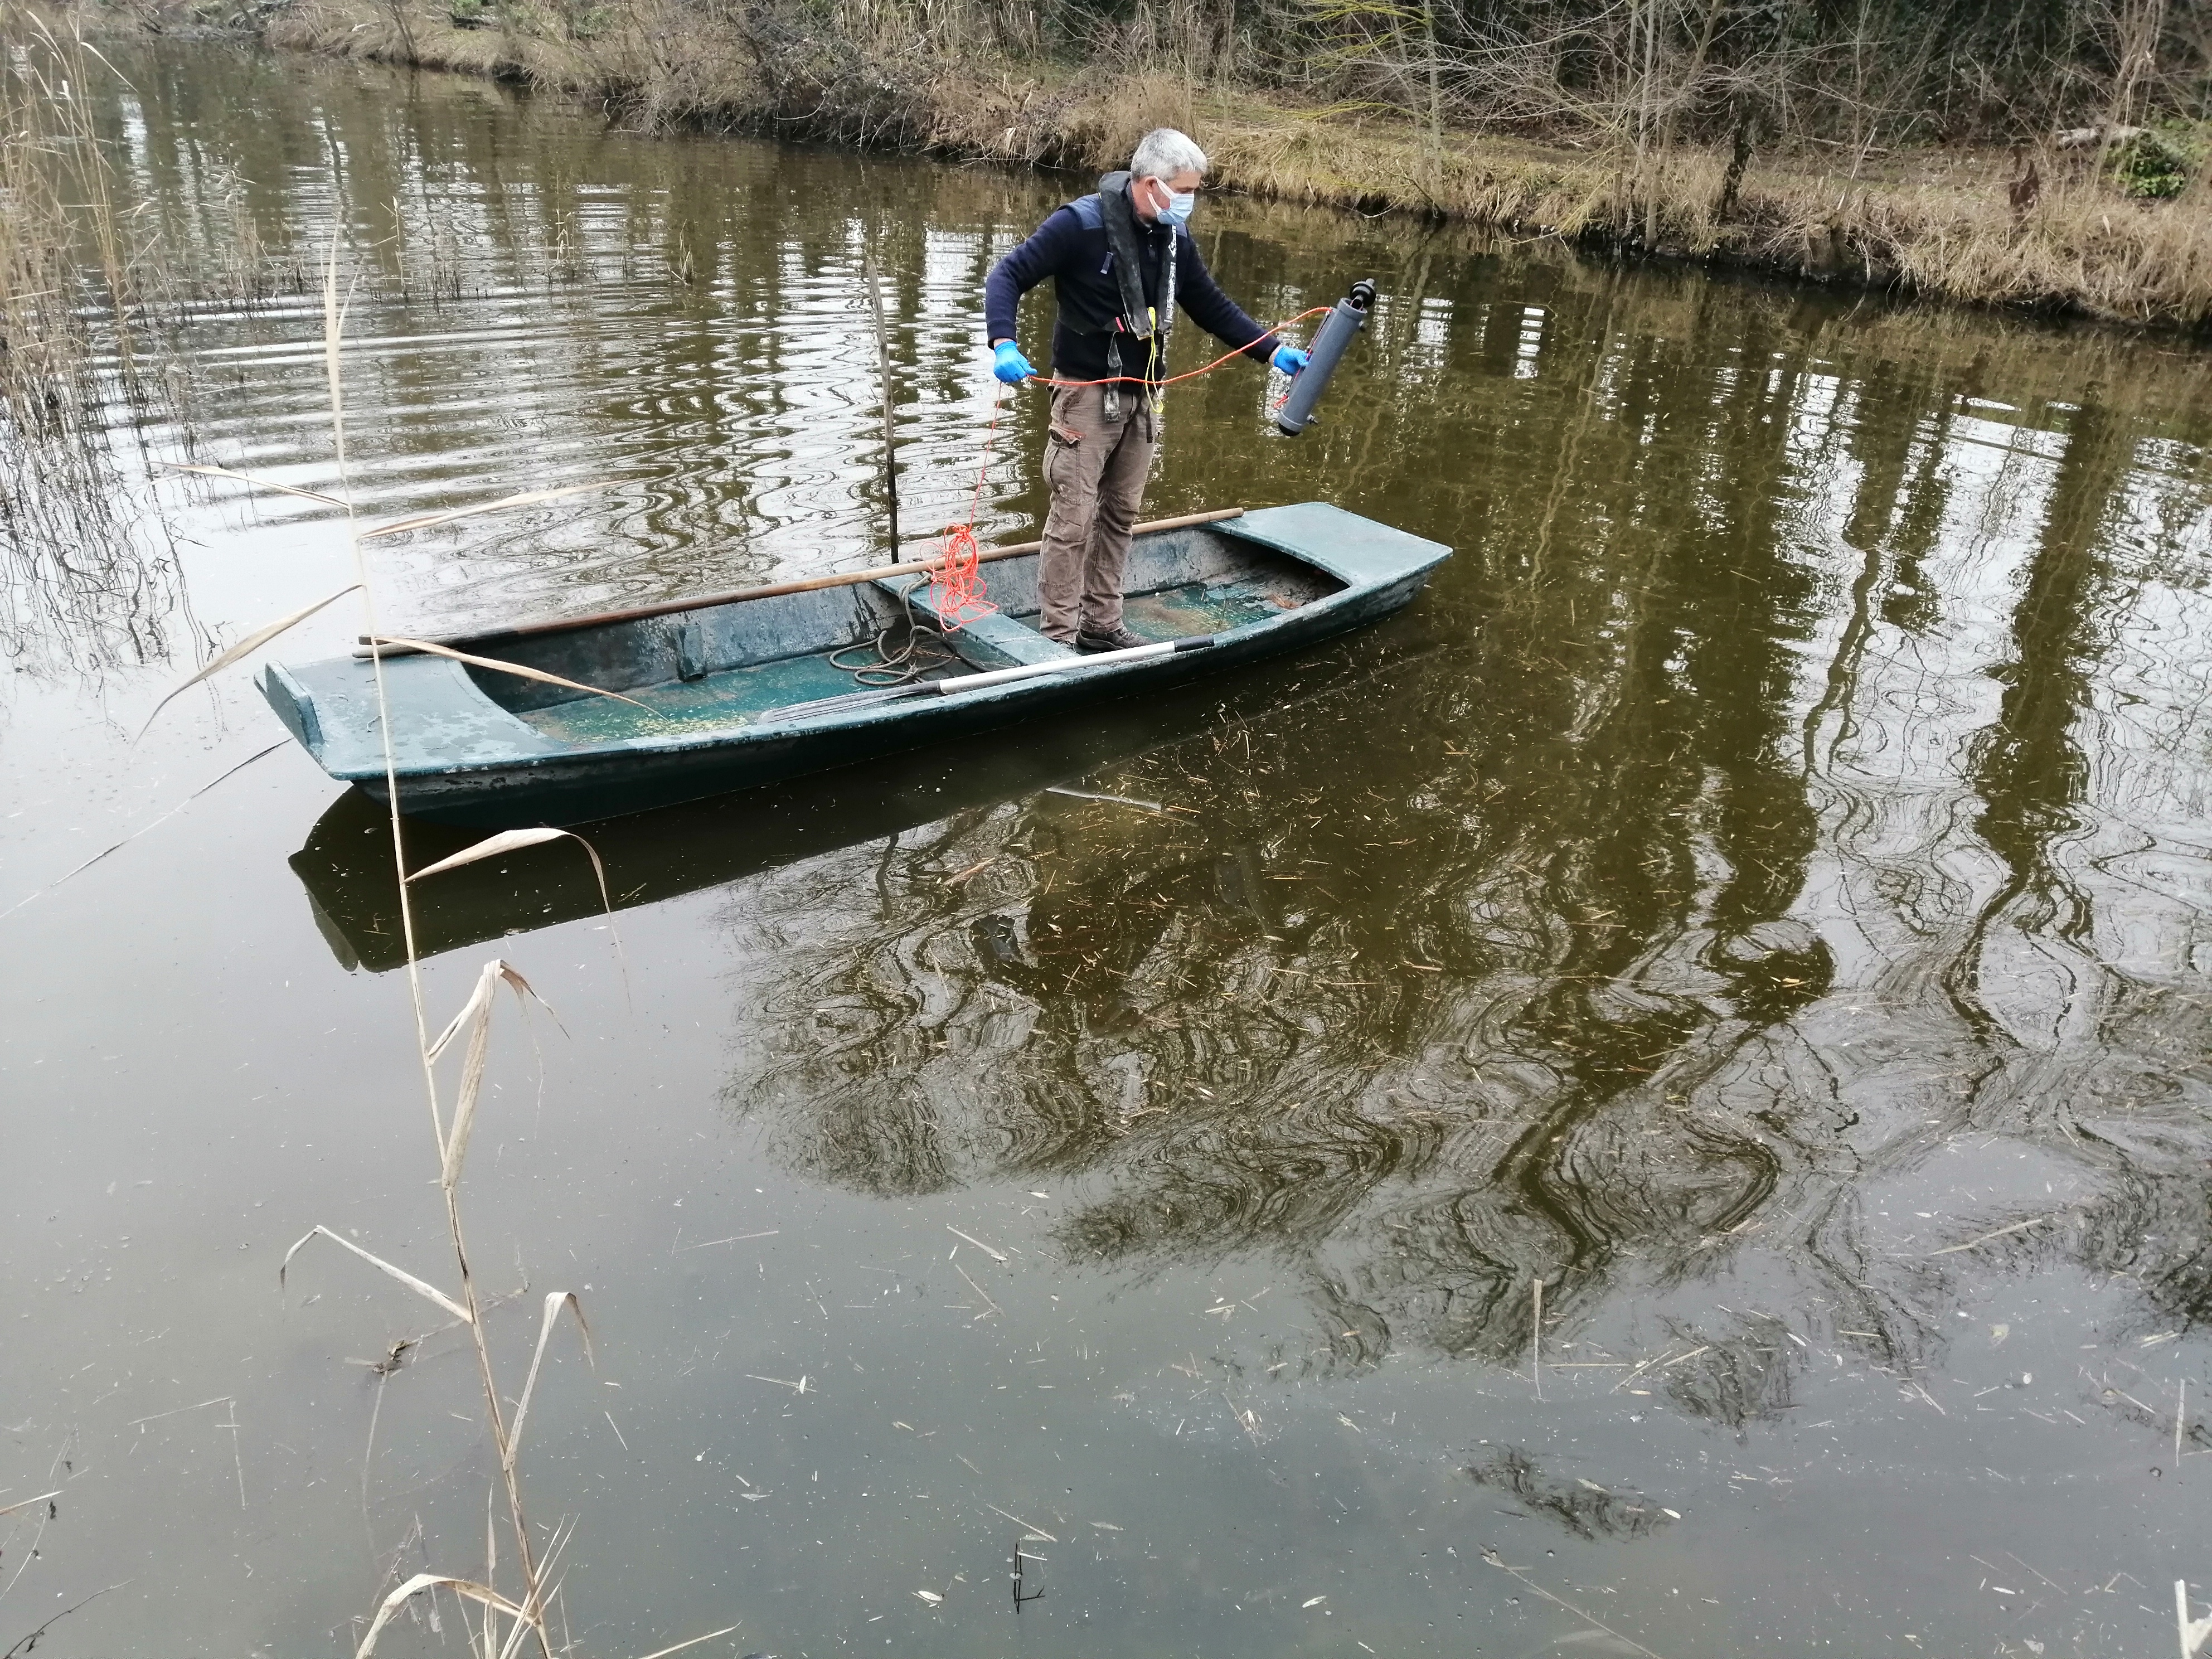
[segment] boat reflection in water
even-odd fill
[[[606,870],[605,899],[589,859],[572,847],[544,844],[439,874],[414,890],[417,952],[423,957],[603,913],[653,904],[1053,787],[1079,787],[1090,774],[1152,750],[1190,741],[1221,721],[1249,719],[1357,683],[1363,695],[1385,698],[1393,671],[1419,652],[1407,623],[1301,659],[1231,676],[1204,693],[1094,705],[1063,722],[1038,721],[999,737],[933,747],[772,787],[595,823],[582,832]],[[396,895],[387,807],[350,788],[326,810],[289,863],[305,887],[316,923],[342,965],[380,973],[405,965],[406,957]],[[420,869],[483,839],[483,830],[410,818],[406,829],[410,866]]]

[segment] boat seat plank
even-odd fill
[[[988,670],[1050,660],[1075,654],[1069,647],[1058,643],[1000,611],[967,623],[946,635],[946,641],[963,659],[979,669]],[[874,586],[896,600],[906,597],[911,589],[911,603],[916,615],[942,623],[941,615],[931,603],[930,586],[924,577],[882,580]]]

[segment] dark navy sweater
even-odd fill
[[[1054,373],[1069,380],[1098,380],[1109,375],[1107,327],[1120,311],[1121,295],[1098,198],[1094,194],[1058,209],[1030,238],[1000,260],[990,271],[986,288],[987,342],[1015,337],[1016,311],[1023,294],[1048,278],[1054,279],[1059,307],[1051,349]],[[1176,227],[1176,299],[1180,308],[1200,326],[1228,344],[1264,362],[1278,343],[1272,331],[1244,313],[1215,283],[1188,232]],[[1138,219],[1136,225],[1146,302],[1157,306],[1167,223]],[[1146,374],[1152,353],[1149,343],[1124,336],[1121,341],[1121,372],[1132,377]],[[1165,363],[1152,363],[1152,378],[1164,378]]]

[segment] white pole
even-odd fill
[[[927,683],[934,691],[942,696],[1066,670],[1136,662],[1212,645],[1211,635],[1193,640],[1163,641],[1143,646],[1068,658],[1059,658]]]

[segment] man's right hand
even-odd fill
[[[1003,384],[1015,385],[1035,376],[1036,371],[1021,352],[1014,341],[1010,339],[999,342],[994,348],[993,372],[996,379]]]

